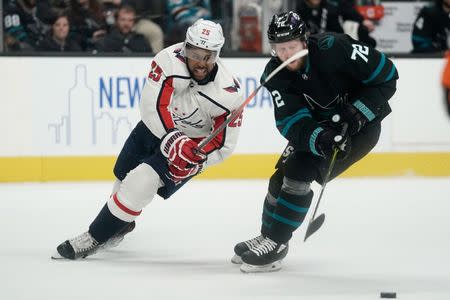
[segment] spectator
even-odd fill
[[[50,28],[49,24],[53,17],[53,13],[47,0],[42,0],[37,3],[36,0],[5,0],[4,3],[4,12],[3,17],[5,37],[5,45],[7,51],[32,51],[43,38]]]
[[[138,0],[102,0],[105,7],[105,16],[108,26],[113,26],[115,22],[114,16],[121,5],[131,5],[136,11],[137,19],[135,23],[134,31],[143,35],[146,39],[155,54],[164,48],[164,33],[159,25],[151,20],[151,18],[158,18],[162,17],[163,13],[160,8],[158,12],[158,1]]]
[[[376,47],[376,40],[369,36],[369,28],[365,25],[363,17],[346,1],[318,0],[297,0],[296,10],[301,16],[307,25],[312,35],[313,34],[327,32],[346,33],[355,39],[363,42],[372,47]]]
[[[133,4],[139,17],[136,23],[135,27],[135,31],[143,35],[147,40],[152,48],[154,53],[156,53],[162,50],[164,46],[164,34],[160,26],[150,18],[157,18],[161,17],[165,13],[162,11],[158,11],[157,1],[139,0],[125,0],[125,3]]]
[[[78,51],[82,51],[81,46],[75,41],[69,37],[70,24],[68,15],[63,13],[58,16],[52,26],[51,34],[48,35],[38,46],[38,50],[43,51],[55,51],[59,52]]]
[[[122,52],[126,53],[135,52],[153,52],[144,36],[132,31],[135,24],[136,13],[133,7],[128,5],[124,5],[118,10],[116,24],[107,36],[97,44],[97,48],[99,51],[112,52]]]
[[[83,50],[90,50],[96,42],[106,34],[106,22],[103,13],[103,5],[97,0],[70,0],[70,14],[71,34]]]
[[[166,34],[166,44],[174,44],[183,41],[185,37],[186,29],[196,21],[201,18],[207,20],[211,20],[211,8],[209,0],[168,0],[166,6],[168,12],[169,18],[167,26],[168,26],[168,34]]]
[[[435,52],[444,51],[449,48],[448,42],[450,27],[450,20],[449,16],[450,12],[450,0],[437,0],[432,5],[423,7],[420,11],[414,23],[412,35],[413,51],[415,53]]]

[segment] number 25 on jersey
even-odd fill
[[[162,73],[162,69],[157,65],[155,61],[152,61],[151,65],[151,69],[148,76],[150,78],[154,81],[157,82],[160,80]]]

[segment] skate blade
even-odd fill
[[[274,272],[280,270],[282,266],[281,261],[277,261],[275,262],[270,264],[264,265],[250,265],[245,263],[244,262],[240,268],[240,271],[244,273],[255,273]]]
[[[242,264],[243,262],[240,256],[236,254],[231,258],[231,262],[234,264]]]
[[[58,260],[68,260],[68,259],[62,256],[57,252],[55,252],[52,256],[51,254],[51,259]]]

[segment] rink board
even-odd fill
[[[41,181],[105,180],[113,179],[112,169],[115,161],[115,157],[21,157],[19,158],[0,158],[0,164],[7,172],[0,172],[0,182]],[[342,177],[385,176],[450,176],[450,153],[371,153],[340,176]],[[269,178],[274,171],[274,167],[279,156],[267,154],[236,154],[226,160],[223,164],[212,166],[199,176],[200,179],[230,179]]]
[[[152,58],[64,57],[0,57],[0,170],[0,181],[96,180],[112,178],[112,166],[127,136],[139,120],[139,100]],[[450,176],[450,119],[444,107],[444,97],[440,82],[440,75],[444,63],[442,59],[394,59],[400,75],[397,92],[390,101],[393,111],[383,122],[383,129],[379,142],[370,156],[350,169],[344,176],[386,176],[407,174],[421,176]],[[267,90],[262,89],[246,107],[240,137],[233,156],[220,166],[215,166],[205,172],[200,178],[266,178],[272,173],[275,161],[286,145],[286,141],[275,128],[271,97]],[[259,85],[259,77],[268,58],[226,58],[225,65],[237,76],[246,97]]]

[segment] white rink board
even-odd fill
[[[126,137],[139,119],[138,101],[151,58],[58,58],[0,57],[0,138],[3,142],[0,147],[0,156],[26,156],[117,155]],[[443,59],[395,59],[400,75],[398,92],[391,101],[394,111],[383,123],[384,129],[380,141],[375,150],[385,152],[450,151],[450,123],[445,111],[440,81]],[[279,153],[285,142],[275,128],[270,96],[264,88],[246,108],[240,139],[235,153]],[[247,96],[255,89],[268,58],[224,58],[229,69],[237,75]],[[74,104],[69,108],[69,102]]]

